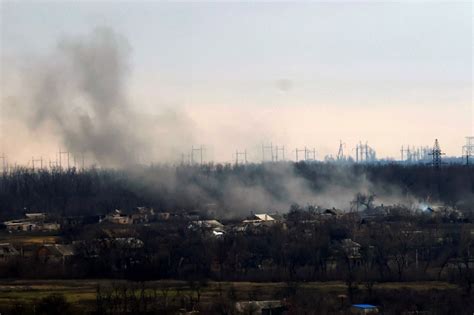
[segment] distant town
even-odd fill
[[[388,296],[399,293],[390,289],[383,289],[383,283],[402,283],[410,288],[411,283],[426,283],[427,290],[438,290],[441,299],[450,299],[472,294],[474,259],[474,215],[448,206],[421,205],[417,210],[398,205],[376,205],[374,197],[360,194],[354,199],[351,211],[293,204],[286,213],[249,213],[241,218],[221,219],[211,216],[215,211],[216,204],[207,204],[207,211],[159,211],[147,206],[135,207],[128,211],[117,209],[103,215],[70,216],[25,212],[23,216],[3,222],[0,238],[0,271],[3,278],[28,279],[94,279],[98,278],[125,279],[131,282],[92,288],[99,301],[84,300],[73,307],[97,314],[97,306],[106,314],[148,314],[147,310],[185,314],[218,313],[215,309],[226,308],[226,314],[285,314],[309,312],[316,304],[329,312],[415,314],[416,310],[434,311],[433,305],[422,300],[423,293],[414,288],[409,291],[412,295],[394,303]],[[264,292],[244,293],[226,284],[217,296],[207,291],[221,283],[257,282],[286,283],[275,287],[270,300]],[[314,303],[302,302],[300,294],[310,289],[303,284],[310,281],[335,283],[334,293],[327,293],[324,299]],[[152,279],[174,279],[174,283],[166,289],[157,284],[146,284],[146,288],[135,285]],[[438,283],[453,283],[438,289]],[[443,306],[448,313],[454,306]],[[15,306],[0,305],[8,310]],[[467,304],[472,307],[472,300]]]

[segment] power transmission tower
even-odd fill
[[[469,164],[470,157],[474,154],[474,138],[473,136],[469,136],[467,137],[466,138],[466,144],[462,147],[463,155],[466,159],[466,165],[470,165]]]
[[[81,163],[82,161],[81,170],[84,171],[85,169],[85,158],[84,153],[81,153]]]
[[[301,161],[299,159],[299,152],[303,152],[305,155],[304,154],[305,158],[303,159],[306,159],[306,146],[305,149],[300,149],[296,148],[295,152],[296,156],[296,162],[297,162]]]
[[[266,162],[265,155],[266,150],[269,150],[270,152],[271,161],[273,162],[275,157],[274,158],[273,146],[271,142],[269,146],[264,146],[266,145],[262,144],[262,162]]]
[[[275,160],[278,161],[279,161],[279,152],[282,152],[282,160],[285,160],[285,148],[284,146],[280,147],[276,146],[275,149]]]
[[[356,145],[355,149],[356,153],[356,163],[360,162],[359,161],[359,145]]]
[[[404,146],[402,146],[401,151],[401,155],[402,159],[400,160],[407,162],[411,162],[413,159],[413,155],[409,145],[407,145],[405,149]]]
[[[236,165],[238,165],[242,163],[247,164],[247,152],[246,150],[242,152],[236,151],[235,156],[235,161]],[[243,160],[240,159],[240,156],[243,156]]]
[[[338,149],[337,158],[336,156],[337,161],[341,161],[345,159],[344,152],[345,143],[342,142],[342,140],[340,140],[339,151]]]
[[[315,161],[316,159],[316,151],[314,147],[313,150],[307,149],[305,146],[305,160],[308,161]]]
[[[183,154],[185,153],[181,154],[181,164],[183,165],[187,164],[187,165],[191,164],[191,154]]]
[[[39,162],[40,164],[40,169],[44,168],[43,167],[43,160],[41,156],[39,159],[34,159],[34,156],[32,159],[32,168],[34,172],[35,168],[35,162]]]
[[[61,148],[59,151],[59,166],[62,171],[62,156],[65,155],[66,155],[67,167],[68,171],[70,167],[70,152],[66,151],[61,151]]]
[[[199,152],[198,157],[199,157],[200,165],[204,164],[203,163],[203,151],[205,150],[202,145],[200,147],[196,148],[192,147],[191,152],[191,164],[193,164],[195,163],[195,159],[194,152]]]
[[[355,150],[356,148],[356,162],[361,162],[365,160],[366,154],[365,155],[366,146],[361,143],[363,142],[359,142],[359,144],[357,144]]]
[[[373,148],[369,146],[367,142],[363,145],[361,141],[355,148],[356,152],[356,162],[372,162],[376,161],[376,152]]]
[[[2,173],[7,173],[8,170],[7,159],[5,155],[6,154],[2,154],[2,156],[0,156],[0,158],[2,161]]]
[[[432,157],[432,166],[437,169],[440,168],[440,167],[442,163],[441,156],[446,154],[442,152],[439,145],[438,139],[435,139],[435,142],[432,150],[430,154]]]

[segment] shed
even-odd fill
[[[75,255],[75,251],[72,245],[52,244],[44,244],[36,251],[36,255],[39,261],[44,263],[49,262],[64,262],[69,259]]]
[[[15,257],[19,256],[20,254],[11,243],[0,243],[0,261],[5,261]]]

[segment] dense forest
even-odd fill
[[[7,219],[22,216],[23,212],[46,212],[65,216],[103,214],[114,209],[129,209],[140,205],[153,207],[159,211],[193,210],[210,211],[217,217],[232,217],[248,215],[250,211],[287,211],[292,203],[315,205],[346,210],[357,193],[374,195],[378,203],[414,205],[421,202],[437,203],[467,211],[474,203],[474,168],[458,165],[447,165],[439,169],[424,165],[405,166],[396,164],[384,165],[340,165],[328,163],[299,163],[284,162],[242,165],[209,164],[197,166],[173,166],[167,165],[139,166],[124,170],[111,169],[63,170],[40,170],[18,169],[0,176],[0,219]]]

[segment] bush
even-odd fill
[[[64,295],[60,294],[51,294],[41,299],[37,304],[37,314],[54,315],[72,314],[72,304],[67,301]]]

